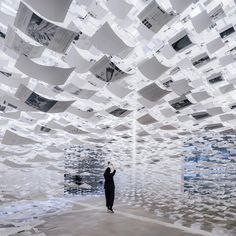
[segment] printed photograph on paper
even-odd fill
[[[57,30],[58,30],[58,26],[55,25],[42,19],[42,18],[33,13],[27,28],[27,34],[31,36],[35,40],[41,44],[47,47],[52,40],[55,35]]]
[[[120,108],[118,108],[114,110],[108,113],[110,113],[110,114],[115,116],[118,117],[119,117],[123,114],[128,111],[128,110]]]
[[[45,112],[47,112],[55,105],[57,101],[51,100],[43,97],[33,92],[28,98],[28,99],[24,102],[28,105],[38,110]]]

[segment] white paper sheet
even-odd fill
[[[107,8],[118,18],[123,19],[126,17],[132,8],[133,6],[132,4],[128,3],[124,0],[118,0],[120,1],[114,0],[108,0],[106,4]]]
[[[172,19],[173,19],[174,15],[166,12],[160,7],[156,1],[157,0],[153,0],[139,13],[138,17],[143,25],[155,33],[156,33],[165,25]]]
[[[56,113],[64,112],[74,101],[59,101],[51,99],[46,98],[34,92],[25,86],[21,84],[16,92],[15,96],[21,100],[22,102],[31,107],[35,109],[43,112]]]
[[[119,85],[118,83],[112,83],[106,87],[110,92],[120,98],[124,98],[125,97],[130,93],[131,93],[132,90],[129,89]]]
[[[176,12],[180,13],[182,12],[195,1],[193,0],[170,0],[170,2]]]
[[[72,1],[73,0],[49,0],[51,1],[45,0],[36,1],[38,0],[24,0],[24,2],[31,6],[34,10],[43,16],[52,21],[54,21],[63,22],[65,18],[69,8]]]
[[[118,107],[119,106],[113,106],[109,108],[106,110],[109,114],[110,114],[116,117],[124,117],[130,114],[132,111]]]
[[[106,82],[112,82],[123,78],[129,75],[128,73],[120,69],[119,68],[109,57],[105,56],[104,56],[90,68],[90,72],[94,75],[99,79]]]
[[[18,133],[13,132],[9,130],[6,130],[6,131],[3,138],[1,143],[7,145],[18,145],[33,144],[38,143],[38,142],[29,138],[27,138],[17,134]]]
[[[0,21],[3,25],[7,26],[8,25],[13,25],[14,21],[14,19],[15,19],[13,15],[11,15],[7,14],[2,11],[0,11]]]
[[[224,42],[222,41],[221,37],[219,37],[215,39],[206,44],[207,49],[210,54],[212,54],[216,52],[220,49],[225,46]]]
[[[6,51],[7,48],[12,50],[18,54],[23,54],[29,57],[30,58],[36,58],[41,56],[45,48],[44,46],[38,45],[39,46],[33,45],[27,42],[17,34],[17,33],[12,27],[8,26],[8,28],[5,40],[5,44],[3,50],[4,51]]]
[[[72,67],[73,67],[77,68],[74,70],[79,73],[84,73],[88,72],[89,69],[95,62],[96,61],[91,58],[90,60],[85,59],[82,55],[81,56],[78,50],[77,50],[75,46],[72,46],[65,57],[65,61]]]
[[[137,120],[140,124],[145,125],[149,125],[157,122],[157,120],[149,114],[148,113],[138,118]]]
[[[189,91],[193,89],[190,85],[189,87],[188,81],[185,79],[180,79],[182,80],[178,80],[170,84],[170,88],[177,94],[180,96],[185,94],[189,92]]]
[[[28,85],[27,84],[29,83],[29,79],[31,78],[28,77],[20,77],[20,73],[19,75],[16,75],[12,74],[12,76],[6,76],[1,73],[1,70],[0,73],[0,82],[10,87],[14,88],[18,88],[20,84]]]
[[[155,80],[163,74],[163,73],[169,69],[167,66],[165,66],[159,62],[155,56],[154,56],[151,58],[146,60],[140,64],[138,68],[142,74],[146,77],[151,80]]]
[[[107,22],[101,26],[91,38],[91,41],[94,46],[105,54],[112,55],[110,56],[118,55],[122,52],[131,50],[133,48],[124,43],[124,42],[113,30]]]
[[[81,99],[88,99],[92,97],[97,91],[95,90],[91,90],[87,89],[79,88],[73,84],[71,83],[70,83],[63,87],[64,90],[80,98]]]
[[[156,102],[162,98],[169,93],[171,92],[166,90],[165,90],[159,87],[156,83],[153,83],[145,87],[138,91],[138,93],[148,100],[152,102]]]
[[[59,85],[64,84],[69,77],[72,72],[73,72],[74,68],[62,68],[58,67],[41,65],[36,63],[25,56],[24,55],[20,55],[15,65],[16,68],[25,74],[35,79],[51,84],[55,85]]]
[[[212,23],[208,14],[206,10],[204,10],[195,16],[191,18],[191,21],[197,33],[201,33],[201,32],[209,27]]]
[[[95,115],[95,112],[91,110],[87,111],[83,111],[83,110],[76,108],[78,107],[71,106],[67,111],[75,115],[85,119],[88,119]]]
[[[21,1],[15,20],[14,25],[24,33],[39,43],[48,48],[59,53],[65,53],[66,51],[77,34],[77,33],[61,27],[47,21],[43,19],[32,11]]]
[[[78,128],[78,127],[73,126],[75,125],[69,125],[65,127],[64,126],[64,131],[65,131],[72,134],[76,134],[79,135],[77,134],[81,135],[89,133],[88,132]]]
[[[183,30],[177,34],[169,40],[169,44],[172,46],[175,51],[179,53],[187,49],[193,45],[188,33],[186,30]]]

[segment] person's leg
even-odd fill
[[[110,193],[110,210],[113,211],[113,207],[115,195],[115,189],[112,189]]]
[[[109,210],[110,205],[109,207],[109,192],[106,188],[105,190],[105,194],[106,202],[106,206]]]
[[[111,193],[112,193],[110,189],[109,188],[108,195],[108,209],[111,210],[111,202],[112,204],[111,200],[112,202],[112,197]]]

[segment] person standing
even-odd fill
[[[116,172],[116,171],[113,164],[110,162],[108,162],[108,166],[105,171],[104,174],[105,181],[104,184],[105,194],[106,202],[107,212],[114,213],[113,208],[114,201],[115,195],[115,186],[113,178]],[[111,169],[112,166],[113,172]]]

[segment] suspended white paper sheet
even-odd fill
[[[0,113],[0,116],[3,117],[11,119],[19,120],[21,115],[21,112],[19,111],[15,111],[17,112],[12,112]]]
[[[44,155],[36,154],[32,159],[28,159],[27,162],[42,162],[49,163],[47,162],[54,160],[49,158],[42,156]]]
[[[165,130],[174,130],[177,128],[172,125],[163,125],[165,126],[161,126],[160,129]]]
[[[78,109],[77,107],[71,106],[67,111],[75,115],[85,119],[88,119],[95,115],[95,112],[93,110],[89,110],[85,111]]]
[[[105,7],[105,5],[104,7],[102,3],[101,5],[101,1],[99,5],[96,1],[93,1],[87,8],[87,10],[90,16],[91,16],[96,19],[100,19],[100,20],[104,18],[107,14],[109,12]]]
[[[175,115],[176,113],[172,110],[174,109],[168,108],[166,108],[159,111],[161,112],[163,116],[167,117],[167,118]]]
[[[120,1],[114,0],[108,0],[106,4],[107,8],[118,18],[123,19],[127,16],[130,10],[132,9],[133,5],[129,3],[128,3],[124,0],[118,0]]]
[[[138,122],[143,125],[147,125],[152,124],[157,122],[157,120],[151,116],[151,115],[147,113],[148,114],[146,114],[142,116],[137,119]]]
[[[223,124],[221,123],[215,123],[213,124],[209,124],[204,127],[204,129],[208,131],[208,130],[212,130],[220,128],[224,127],[223,126]]]
[[[82,99],[88,99],[92,97],[97,91],[93,90],[79,88],[73,84],[71,83],[70,83],[63,87],[64,90]]]
[[[200,102],[207,99],[211,97],[206,91],[199,91],[201,92],[196,92],[192,93],[189,95],[187,96],[192,96],[192,97],[196,102]]]
[[[20,85],[17,91],[16,92],[15,96],[21,100],[22,102],[35,109],[43,112],[56,113],[64,112],[74,101],[59,101],[46,98],[30,90],[30,89],[23,85]]]
[[[121,131],[119,132],[130,130],[130,128],[124,125],[119,125],[114,128],[116,131]]]
[[[35,109],[26,105],[26,104],[21,101],[15,97],[12,96],[8,94],[6,94],[0,99],[1,103],[2,103],[8,106],[21,111],[27,111],[25,112],[31,111],[35,111]]]
[[[90,133],[101,134],[105,133],[106,131],[106,129],[102,129],[92,128],[87,128],[86,130],[90,132]]]
[[[102,102],[102,104],[106,104],[110,101],[107,97],[103,96],[98,96],[95,94],[91,99],[93,102],[101,104]]]
[[[6,130],[6,131],[2,140],[2,144],[9,145],[21,145],[30,144],[34,144],[38,143],[37,141],[21,136],[17,134],[16,133],[9,130]]]
[[[151,80],[155,80],[163,74],[163,73],[169,69],[170,68],[163,65],[159,62],[155,56],[151,57],[153,58],[147,59],[142,63],[140,64],[138,68],[142,74],[146,77]]]
[[[31,10],[21,1],[15,20],[14,25],[24,33],[39,43],[48,48],[59,53],[65,53],[66,51],[77,34],[77,33],[61,27],[47,21],[36,14]]]
[[[34,130],[36,132],[46,133],[50,133],[51,134],[56,132],[54,131],[50,128],[46,126],[38,125],[37,125]]]
[[[149,136],[151,134],[147,132],[148,131],[143,130],[139,132],[137,132],[137,135],[141,137]]]
[[[78,134],[81,135],[89,133],[88,132],[81,129],[72,125],[67,125],[69,126],[64,127],[64,131],[65,131],[72,134]]]
[[[118,107],[119,106],[113,106],[109,108],[106,110],[109,114],[110,114],[116,117],[124,117],[131,113],[132,111]]]
[[[219,88],[219,89],[222,94],[226,94],[227,93],[235,90],[235,88],[233,84],[229,84],[225,85]]]
[[[137,30],[142,37],[146,40],[151,40],[152,38],[155,34],[155,33],[150,30],[145,26],[142,24],[140,24],[137,28]]]
[[[174,10],[176,10],[176,12],[181,13],[183,11],[195,1],[193,0],[170,0],[171,5],[173,6]]]
[[[197,56],[192,59],[191,60],[191,61],[194,67],[195,66],[197,68],[199,68],[205,65],[211,61],[212,60],[208,55],[207,53],[203,53]]]
[[[27,168],[31,168],[33,167],[29,164],[20,164],[13,161],[7,160],[7,159],[2,162],[2,163],[9,167],[14,168],[25,168],[23,169]]]
[[[92,2],[96,1],[94,0],[76,0],[77,4],[82,5],[88,6],[92,4]]]
[[[219,20],[225,17],[226,16],[224,11],[223,8],[223,3],[221,2],[216,1],[212,1],[209,7],[208,8],[208,14],[212,22],[213,21],[215,23]]]
[[[54,21],[63,22],[69,9],[72,0],[49,0],[51,1],[45,0],[39,0],[41,1],[35,0],[24,0],[24,2],[31,6],[33,9],[44,17],[52,21]]]
[[[149,100],[144,98],[145,97],[141,97],[137,99],[140,104],[145,107],[149,109],[150,109],[157,105],[157,103],[155,102],[153,102]]]
[[[120,98],[123,98],[127,96],[132,90],[129,89],[119,85],[118,83],[112,83],[110,84],[106,87],[109,91],[115,95]]]
[[[10,15],[9,15],[5,13],[0,10],[0,21],[3,25],[7,26],[8,25],[13,25],[15,18],[14,16]]]
[[[12,27],[8,26],[8,28],[5,40],[5,44],[3,50],[4,51],[6,51],[6,49],[10,49],[14,51],[17,54],[23,54],[29,57],[30,58],[36,58],[41,56],[45,48],[44,46],[38,45],[39,46],[33,45],[27,42],[17,34],[17,33]]]
[[[162,98],[169,93],[171,92],[166,90],[165,90],[159,87],[156,83],[153,83],[145,87],[138,91],[138,93],[142,95],[143,97],[152,102],[156,102]]]
[[[223,113],[223,111],[221,107],[211,107],[213,108],[208,108],[207,111],[210,115],[215,116],[213,115],[218,115]]]
[[[219,37],[215,39],[206,44],[207,49],[210,54],[212,54],[219,50],[220,49],[225,46],[224,42],[222,41],[221,37]]]
[[[47,128],[48,127],[52,129],[59,129],[63,130],[64,126],[60,125],[60,124],[53,120],[49,120],[51,121],[47,122],[46,126],[47,124]]]
[[[84,73],[88,72],[89,68],[95,63],[95,60],[90,59],[90,60],[85,59],[82,55],[81,56],[78,50],[77,50],[75,46],[72,46],[65,57],[65,61],[72,67],[73,67],[77,68],[74,70],[79,73]]]
[[[183,96],[180,97],[172,100],[169,102],[172,107],[177,110],[183,109],[191,105],[192,105],[191,101],[186,98],[187,97],[183,95]]]
[[[235,60],[233,56],[231,55],[227,55],[222,57],[221,58],[220,56],[219,61],[222,66],[226,66],[230,64],[235,62]]]
[[[121,52],[128,51],[132,49],[132,47],[128,46],[113,30],[107,22],[102,26],[101,26],[91,38],[91,41],[94,46],[105,54],[111,55],[111,56],[120,54]]]
[[[205,10],[201,12],[197,15],[191,18],[191,21],[197,33],[201,33],[201,32],[209,27],[212,23],[208,14],[206,10]]]
[[[181,52],[187,49],[193,45],[191,39],[189,37],[188,32],[187,34],[186,30],[183,30],[180,32],[172,38],[169,41],[169,43],[173,48],[176,52]]]
[[[92,45],[91,40],[90,42],[90,37],[84,33],[80,30],[78,28],[76,24],[72,21],[68,26],[68,30],[69,29],[77,33],[75,39],[74,37],[74,42],[77,47],[84,50],[89,50]]]
[[[99,79],[106,82],[112,82],[123,78],[129,75],[131,75],[130,74],[120,69],[119,68],[114,62],[112,62],[110,58],[106,56],[104,56],[90,68],[90,72],[94,75]]]
[[[215,73],[208,77],[207,80],[210,84],[213,84],[218,83],[224,81],[224,79],[221,72],[217,73]]]
[[[157,4],[156,0],[152,0],[139,14],[138,17],[144,26],[146,27],[155,33],[156,33],[165,25],[172,19],[173,19],[174,15],[166,12]]]
[[[51,84],[55,85],[59,85],[64,84],[72,72],[73,72],[74,68],[62,68],[58,67],[41,65],[36,63],[25,56],[21,54],[16,62],[15,67],[25,74],[35,79]]]
[[[174,55],[175,57],[176,51],[172,48],[174,47],[172,47],[168,44],[166,45],[160,49],[160,53],[167,59],[171,59]]]
[[[189,92],[189,91],[193,89],[190,85],[189,87],[188,81],[185,79],[180,79],[182,80],[178,80],[170,84],[170,88],[177,94],[180,96],[185,94]]]
[[[20,84],[28,85],[27,84],[29,83],[29,79],[31,78],[27,77],[23,77],[17,76],[13,74],[11,75],[13,76],[7,76],[2,74],[0,70],[0,82],[7,85],[8,86],[14,88],[18,88]]]
[[[196,112],[191,114],[194,119],[198,121],[201,120],[203,120],[212,116],[207,112],[205,111],[201,112]]]
[[[230,120],[235,120],[236,116],[235,118],[235,114],[223,114],[225,115],[220,115],[220,118],[222,122],[226,122]]]

